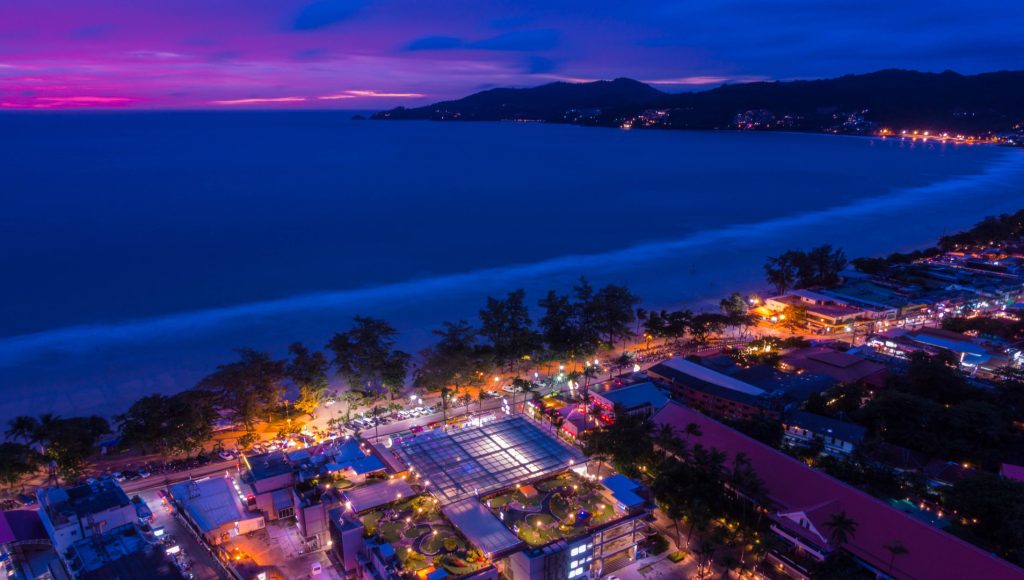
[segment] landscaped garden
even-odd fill
[[[366,536],[374,536],[392,545],[404,572],[413,573],[433,566],[445,569],[450,575],[457,576],[473,572],[487,565],[486,559],[466,541],[444,517],[440,511],[438,502],[430,496],[421,495],[372,510],[361,516]]]
[[[584,534],[590,529],[615,519],[617,515],[614,505],[600,493],[600,485],[569,471],[533,485],[522,486],[485,498],[484,502],[520,539],[533,546],[540,546],[561,538],[571,538]]]

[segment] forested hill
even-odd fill
[[[458,100],[441,102],[418,108],[399,108],[374,114],[374,119],[493,120],[515,120],[614,126],[702,129],[771,129],[864,133],[910,130],[956,132],[976,136],[1019,132],[1024,126],[1024,71],[1004,71],[965,76],[954,72],[929,73],[901,70],[884,70],[878,72],[827,79],[732,84],[701,92],[667,93],[637,81],[624,78],[586,83],[552,83],[525,89],[490,89]]]

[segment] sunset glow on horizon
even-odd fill
[[[383,108],[421,105],[499,86],[531,86],[557,80],[580,81],[626,77],[639,79],[668,91],[685,91],[729,83],[776,79],[817,78],[895,67],[970,73],[1020,66],[1014,59],[1024,47],[1009,12],[1024,12],[1022,6],[984,0],[968,13],[918,0],[873,11],[847,11],[845,7],[802,0],[767,8],[753,0],[677,2],[649,0],[628,4],[598,1],[516,2],[441,0],[434,2],[347,0],[285,0],[277,2],[178,0],[172,3],[111,0],[53,0],[49,2],[8,2],[0,7],[0,109],[121,108]],[[922,14],[927,14],[928,26],[918,26]],[[806,25],[811,21],[830,23],[828,27]]]

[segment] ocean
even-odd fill
[[[430,331],[445,320],[474,319],[486,297],[525,287],[531,304],[550,288],[565,290],[582,275],[596,284],[625,283],[651,308],[712,304],[734,289],[763,288],[761,265],[768,254],[825,243],[843,247],[850,257],[917,248],[990,215],[1024,207],[1024,156],[1021,151],[990,147],[802,134],[619,130],[515,123],[374,122],[350,120],[351,112],[0,113],[0,422],[22,413],[117,413],[143,394],[184,390],[243,345],[281,353],[295,339],[318,347],[359,313],[387,319],[402,331],[401,346],[413,352],[431,341]]]

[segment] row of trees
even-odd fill
[[[219,418],[233,421],[252,434],[257,424],[290,405],[285,395],[290,386],[296,393],[293,409],[310,415],[326,399],[332,373],[348,387],[344,398],[350,403],[367,399],[374,401],[402,393],[412,368],[412,356],[396,348],[397,330],[386,321],[357,315],[349,329],[335,334],[320,351],[297,342],[289,346],[287,358],[277,358],[268,353],[245,348],[237,350],[237,360],[221,365],[192,388],[174,395],[150,395],[135,401],[127,411],[115,418],[122,445],[163,454],[192,454],[209,441]],[[437,333],[439,342],[422,353],[422,363],[415,373],[415,385],[431,390],[481,383],[494,368],[521,372],[530,361],[589,355],[604,347],[611,347],[631,336],[638,298],[623,286],[609,285],[596,290],[582,277],[568,297],[552,291],[538,303],[544,314],[535,327],[521,289],[500,298],[490,297],[479,315],[478,329],[465,322],[447,323]],[[97,416],[68,418],[19,416],[10,422],[0,461],[4,466],[0,481],[14,482],[49,462],[66,478],[80,473],[103,435],[114,431],[106,420]],[[472,401],[464,397],[455,402],[468,406]]]
[[[49,413],[39,417],[21,416],[12,419],[5,434],[8,440],[0,446],[0,482],[13,486],[23,477],[35,472],[42,466],[48,466],[54,476],[70,477],[81,473],[102,436],[110,432],[110,426],[106,420],[98,416],[63,418]]]
[[[700,344],[705,344],[710,336],[720,333],[729,328],[734,328],[745,334],[748,328],[756,323],[749,313],[748,300],[738,293],[734,293],[720,301],[720,312],[707,312],[695,313],[688,309],[673,311],[666,310],[647,312],[641,311],[637,314],[642,318],[644,333],[650,337],[676,341],[687,336]]]

